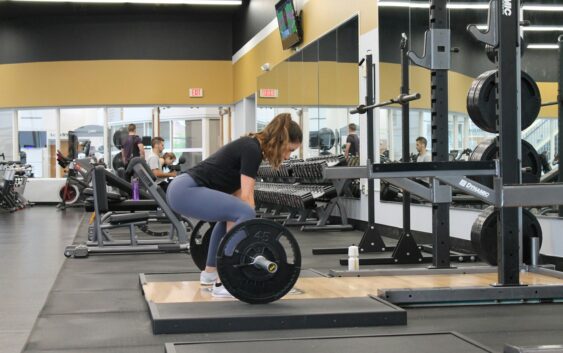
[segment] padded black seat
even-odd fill
[[[149,214],[146,212],[139,212],[135,213],[131,213],[119,214],[111,215],[108,220],[110,224],[114,225],[118,225],[132,223],[142,221],[147,221],[149,218]]]
[[[119,202],[113,202],[108,204],[108,211],[117,212],[128,212],[149,211],[153,211],[157,210],[159,206],[156,201],[151,199],[152,200],[137,200],[139,201],[131,200],[126,200]],[[93,197],[90,197],[85,200],[85,212],[95,212],[94,206]]]
[[[106,191],[106,195],[109,202],[121,201],[123,198],[120,194],[108,191],[107,193]],[[84,195],[88,196],[88,198],[89,200],[91,196],[92,197],[92,201],[93,203],[93,198],[94,192],[93,188],[87,188],[83,190]]]

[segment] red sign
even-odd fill
[[[193,98],[203,97],[203,88],[190,88],[189,91],[189,97],[195,97]]]
[[[277,98],[279,95],[278,89],[269,88],[259,89],[259,97],[262,98]]]

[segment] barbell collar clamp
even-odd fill
[[[261,255],[257,255],[259,256],[256,256],[251,264],[252,265],[265,271],[272,274],[277,272],[278,268],[278,265],[274,262],[272,262],[268,260],[263,256]]]

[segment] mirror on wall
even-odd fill
[[[478,76],[497,67],[488,56],[484,45],[473,38],[465,28],[470,24],[485,26],[487,22],[487,8],[464,6],[461,1],[453,1],[462,5],[449,10],[449,20],[451,32],[451,45],[460,51],[451,55],[451,69],[448,74],[448,146],[451,159],[467,160],[478,145],[486,142],[497,135],[480,129],[469,115],[467,106],[469,90]],[[428,27],[428,8],[411,2],[409,6],[391,6],[379,7],[379,24],[380,96],[382,100],[399,95],[401,78],[400,71],[400,43],[402,32],[409,37],[409,48],[421,57],[424,52],[424,35]],[[563,26],[563,19],[558,12],[540,11],[524,7],[522,12],[523,20],[530,21],[530,26],[522,27],[523,49],[521,67],[537,84],[544,103],[557,100],[557,69],[559,65],[556,44],[560,31],[546,30],[546,26],[557,28]],[[417,157],[416,138],[420,136],[427,139],[431,151],[431,129],[432,119],[430,109],[430,71],[409,63],[410,93],[419,92],[423,98],[410,104],[409,151],[411,158]],[[557,107],[543,107],[538,117],[522,134],[522,138],[531,144],[552,168],[556,153]],[[380,119],[379,132],[381,161],[398,162],[402,156],[402,135],[401,110],[399,106],[380,109]],[[396,194],[382,195],[382,199],[399,200]],[[532,3],[542,3],[538,0]]]
[[[358,116],[350,116],[348,111],[359,103],[358,46],[358,18],[354,17],[303,48],[258,78],[257,111],[256,117],[257,131],[261,129],[279,113],[290,113],[295,121],[299,122],[303,129],[304,135],[303,147],[295,157],[306,158],[329,154],[342,154],[342,138],[348,135],[347,125],[352,122],[358,123]]]
[[[525,44],[525,51],[521,61],[522,70],[529,74],[537,83],[541,93],[542,103],[553,102],[557,101],[557,86],[559,62],[559,56],[556,43],[562,32],[554,30],[537,30],[544,26],[560,30],[563,26],[563,17],[560,12],[528,10],[523,11],[524,20],[530,21],[530,26],[524,28],[523,37]],[[521,135],[547,160],[549,168],[558,168],[556,160],[558,153],[557,147],[558,131],[558,125],[557,121],[558,113],[557,104],[541,108],[539,118]]]

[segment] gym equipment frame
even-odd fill
[[[458,189],[498,208],[499,214],[498,279],[491,287],[478,288],[448,289],[382,290],[379,295],[394,303],[409,304],[427,304],[460,303],[489,301],[500,302],[524,302],[530,300],[563,300],[563,286],[520,285],[520,272],[522,268],[521,239],[522,206],[563,205],[563,183],[543,185],[521,185],[520,114],[520,93],[518,89],[520,81],[519,21],[520,5],[517,0],[504,5],[505,9],[501,12],[499,0],[490,0],[488,30],[482,33],[473,24],[467,28],[477,39],[498,49],[497,99],[498,103],[500,159],[493,162],[468,162],[463,164],[452,162],[406,163],[393,165],[373,164],[368,160],[368,167],[344,168],[333,168],[325,170],[325,178],[353,177],[358,178],[380,178],[433,203],[447,205],[451,200],[452,187]],[[426,52],[430,43],[430,52],[449,52],[449,41],[437,43],[435,39],[442,37],[427,32]],[[435,20],[442,15],[447,15],[446,0],[430,0],[430,17]],[[435,91],[447,92],[447,82],[432,75],[433,89],[432,102],[440,100]],[[466,178],[473,175],[492,175],[494,180],[492,189]],[[431,177],[431,186],[425,187],[407,178]],[[439,207],[434,210],[434,220],[444,226]],[[429,62],[439,68],[445,63],[435,58]],[[556,272],[539,268],[531,268],[535,272]],[[434,242],[440,242],[441,234],[435,234]],[[440,246],[435,251],[440,254]]]
[[[436,221],[433,225],[434,240],[439,234],[441,238],[448,238],[448,243],[434,241],[432,245],[418,245],[411,232],[410,201],[410,194],[407,189],[403,189],[403,227],[398,242],[396,246],[385,246],[380,234],[376,232],[374,222],[374,210],[372,204],[368,204],[368,215],[369,219],[368,230],[363,235],[359,245],[360,253],[367,253],[393,251],[390,257],[366,258],[360,258],[360,265],[413,264],[432,262],[432,268],[452,268],[449,261],[466,262],[474,262],[478,257],[474,254],[468,254],[452,251],[449,244],[449,233],[445,234]],[[371,121],[370,114],[374,108],[381,107],[397,103],[401,105],[402,115],[402,135],[403,161],[409,160],[409,118],[410,114],[409,101],[421,98],[418,94],[409,95],[410,80],[409,75],[409,60],[424,66],[426,61],[432,62],[432,55],[439,57],[445,55],[426,52],[422,60],[408,50],[408,37],[403,33],[400,45],[401,53],[401,95],[395,99],[380,103],[366,106],[362,105],[351,111],[352,114],[368,112],[368,127]],[[441,92],[440,99],[434,100],[433,108],[440,111],[434,115],[444,116],[447,122],[447,93]],[[347,254],[347,248],[338,248],[336,249],[314,249],[312,254]],[[441,208],[434,205],[432,210],[436,220],[436,212],[440,212],[441,220],[440,224],[447,223],[449,212],[443,217],[443,210],[437,211]],[[449,70],[449,60],[435,66],[441,70]],[[448,134],[432,129],[433,133],[440,134],[437,138],[446,139],[446,147]],[[374,80],[372,75],[368,75],[367,83],[367,91],[369,92]],[[440,40],[449,43],[449,33],[440,35]],[[372,129],[368,128],[368,141],[373,138]],[[368,149],[369,160],[373,160],[373,149]],[[366,59],[368,68],[372,59],[369,53]],[[347,265],[347,259],[340,259],[340,265]],[[373,97],[366,97],[366,104],[373,101]],[[432,253],[431,257],[423,256],[422,252]],[[447,146],[444,160],[448,160]],[[441,126],[441,122],[432,122]],[[448,43],[448,58],[450,49]],[[433,91],[433,97],[438,93]],[[374,145],[368,143],[369,147]],[[371,195],[372,190],[367,193]]]
[[[149,212],[141,212],[111,215],[109,219],[109,224],[102,224],[102,213],[109,211],[105,177],[106,170],[101,166],[95,167],[93,174],[92,181],[94,188],[94,206],[95,211],[94,228],[96,242],[87,245],[69,246],[64,251],[65,257],[86,257],[91,254],[154,252],[180,252],[189,250],[188,236],[185,227],[166,202],[164,193],[155,182],[146,163],[141,158],[137,157],[130,161],[131,168],[149,194],[156,202],[164,214],[171,222],[174,231],[170,230],[169,239],[143,241],[136,238],[136,227],[146,225],[150,216]],[[122,242],[115,241],[105,242],[104,231],[120,227],[129,227],[130,240]]]

